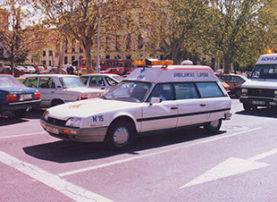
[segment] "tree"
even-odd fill
[[[211,41],[213,42],[215,47],[222,57],[224,66],[224,72],[229,73],[232,69],[233,63],[241,63],[250,62],[248,58],[256,58],[255,55],[263,49],[265,48],[268,43],[268,33],[272,18],[272,13],[265,13],[265,9],[271,1],[265,0],[243,0],[239,1],[233,0],[212,0],[214,20],[213,22],[215,29],[212,30],[214,34]]]
[[[89,72],[93,72],[92,65],[92,50],[93,44],[97,34],[97,27],[98,23],[105,24],[106,21],[110,19],[110,17],[118,14],[118,10],[125,7],[122,4],[123,1],[118,0],[114,1],[110,0],[55,0],[51,1],[39,0],[34,0],[33,3],[35,7],[41,9],[47,18],[47,23],[55,27],[68,36],[81,42],[84,48]]]
[[[22,20],[24,19],[25,15],[17,1],[11,0],[5,2],[5,8],[10,12],[9,29],[7,30],[0,30],[0,40],[3,46],[7,50],[8,59],[12,68],[12,72],[14,72],[14,68],[16,64],[23,63],[26,59],[30,50],[35,50],[41,47],[43,43],[44,39],[43,32],[43,28],[39,25],[22,28]]]

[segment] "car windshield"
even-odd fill
[[[23,87],[24,85],[22,84],[14,78],[12,77],[7,76],[7,78],[5,75],[4,77],[0,77],[0,87],[13,87],[17,86],[19,87]]]
[[[143,82],[125,81],[121,83],[120,83],[109,91],[103,98],[105,99],[112,100],[117,100],[129,102],[143,102],[145,98],[151,87],[151,83]]]
[[[112,75],[112,79],[113,78],[119,82],[123,80],[123,77],[122,77],[118,75]]]
[[[251,78],[258,79],[277,79],[277,64],[264,64],[262,65],[256,65],[256,66],[253,71],[251,75]]]
[[[65,78],[61,78],[61,82],[64,88],[72,88],[83,87],[85,86],[79,77],[63,77]]]

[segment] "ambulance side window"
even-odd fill
[[[202,98],[206,98],[219,97],[224,97],[224,95],[222,91],[216,82],[198,82],[200,83],[196,83],[196,85],[200,94]]]
[[[176,100],[189,99],[196,99],[200,97],[194,84],[192,83],[178,83],[174,84],[174,85],[176,96]]]

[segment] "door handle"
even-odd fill
[[[179,108],[177,107],[172,107],[169,109],[173,110],[177,110]]]
[[[204,103],[200,104],[201,107],[205,107],[206,105],[207,104],[202,104]]]

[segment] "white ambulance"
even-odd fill
[[[252,73],[249,80],[246,81],[242,86],[242,95],[240,99],[241,103],[243,103],[243,106],[246,111],[257,109],[258,106],[269,107],[277,107],[277,54],[266,54],[260,56]]]
[[[204,126],[208,131],[215,132],[219,130],[221,126],[222,120],[230,118],[231,100],[211,68],[204,66],[185,65],[163,67],[159,66],[150,68],[139,68],[134,70],[130,75],[101,98],[87,100],[70,103],[48,109],[43,116],[41,123],[42,127],[51,135],[58,138],[87,142],[105,142],[111,147],[117,149],[122,149],[127,147],[133,142],[135,138],[146,132],[168,129],[172,129],[191,125]]]

